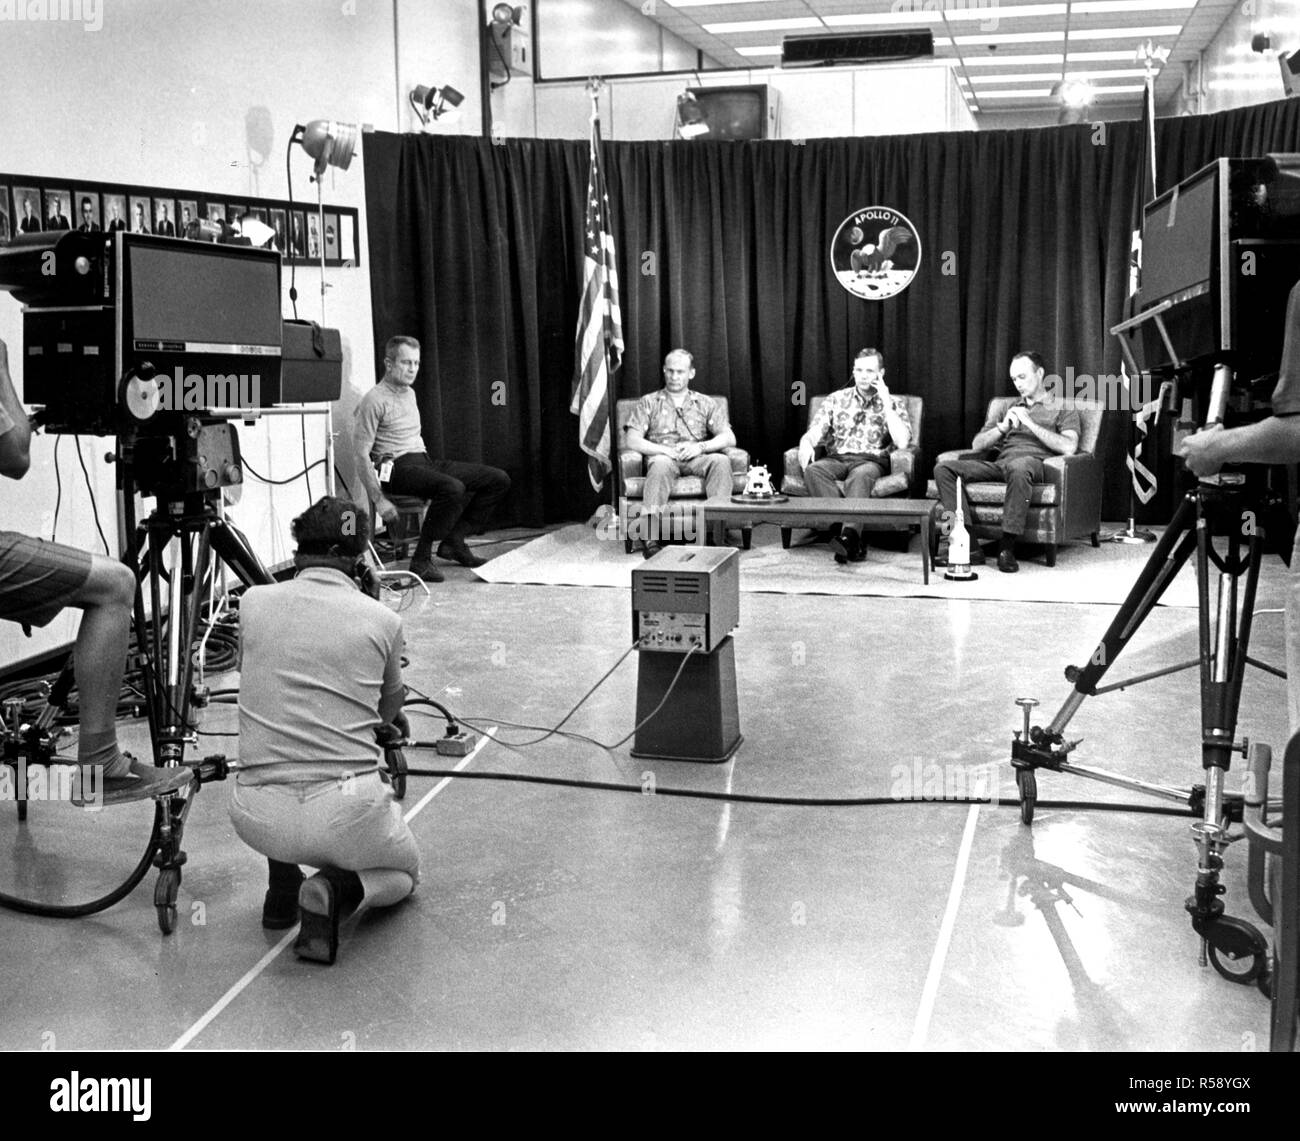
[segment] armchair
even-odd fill
[[[911,431],[911,437],[907,448],[896,449],[890,453],[891,472],[877,481],[872,490],[872,498],[891,496],[905,496],[920,489],[920,449],[923,424],[924,402],[922,397],[896,393],[906,402]],[[799,450],[797,445],[784,452],[784,473],[780,490],[784,494],[792,496],[809,496],[799,458]],[[811,398],[808,411],[809,425],[825,399],[823,394]],[[792,528],[781,527],[782,546],[788,548],[791,540]],[[816,458],[821,459],[825,453],[820,446],[816,451]],[[881,529],[890,529],[889,524],[881,523]],[[908,528],[909,524],[896,524],[895,527]],[[837,481],[842,491],[844,481]]]
[[[615,423],[619,450],[618,454],[624,498],[628,501],[629,523],[632,517],[633,501],[636,501],[636,515],[640,514],[640,501],[643,497],[646,469],[644,456],[625,447],[624,434],[638,398],[617,400]],[[725,450],[731,465],[733,493],[741,493],[745,489],[750,461],[750,454],[742,448],[729,448]],[[702,499],[705,495],[704,482],[699,476],[681,475],[674,481],[670,499]],[[750,547],[752,528],[746,526],[742,531],[743,545],[746,550]],[[726,397],[714,397],[722,406],[729,416],[728,402]],[[625,550],[631,554],[633,541],[629,533],[625,538]]]
[[[1075,401],[1082,422],[1078,450],[1071,456],[1054,456],[1044,460],[1044,483],[1033,485],[1023,540],[1044,545],[1046,566],[1055,566],[1058,544],[1087,535],[1095,548],[1099,546],[1103,470],[1100,458],[1095,453],[1105,406],[1097,402]],[[990,538],[1000,535],[1006,485],[999,483],[972,483],[966,489],[974,519],[966,522],[972,533]],[[1001,419],[1016,397],[998,397],[989,402],[986,422],[991,423]],[[936,462],[985,458],[989,453],[956,449],[939,455]],[[938,499],[937,485],[930,479],[926,497]]]

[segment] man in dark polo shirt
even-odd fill
[[[353,441],[357,473],[371,503],[390,528],[398,522],[398,512],[387,496],[391,493],[428,499],[428,506],[409,570],[427,582],[443,582],[443,573],[432,561],[435,550],[438,557],[473,569],[487,561],[471,552],[465,539],[486,529],[495,508],[512,485],[507,473],[489,465],[431,458],[425,449],[417,400],[412,389],[420,367],[420,343],[412,337],[395,336],[385,344],[385,376],[363,396],[354,413]]]
[[[963,484],[963,511],[968,524],[973,518],[965,487],[972,482],[1002,482],[1006,484],[998,569],[1011,574],[1019,570],[1014,548],[1025,527],[1032,486],[1044,479],[1043,460],[1054,455],[1073,455],[1077,449],[1082,425],[1077,411],[1058,400],[1046,389],[1044,360],[1038,352],[1024,349],[1012,358],[1009,375],[1020,397],[999,421],[987,423],[973,439],[972,450],[990,452],[989,458],[952,461],[936,464],[935,479],[943,508],[956,512],[956,486],[959,476]],[[935,565],[947,565],[947,541],[941,541]],[[971,562],[984,562],[978,546],[972,546]]]

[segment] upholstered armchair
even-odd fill
[[[1078,450],[1071,456],[1052,456],[1044,461],[1044,483],[1033,485],[1023,541],[1044,545],[1046,566],[1055,566],[1058,544],[1088,535],[1094,547],[1099,546],[1103,470],[1100,458],[1095,454],[1105,406],[1096,402],[1075,401],[1082,422]],[[1000,483],[972,483],[965,487],[974,519],[965,521],[974,536],[985,538],[999,537],[1007,485]],[[986,423],[1000,421],[1017,397],[998,397],[989,402]],[[940,454],[935,462],[987,458],[993,453],[957,450]],[[938,499],[937,485],[930,479],[927,490],[928,497]]]
[[[890,452],[891,472],[878,480],[872,488],[872,498],[892,496],[906,496],[919,491],[921,475],[920,450],[922,436],[924,403],[921,397],[898,393],[894,394],[906,402],[911,434],[908,446]],[[809,496],[799,458],[799,449],[797,445],[784,452],[784,473],[780,489],[782,493],[792,496]],[[825,395],[817,395],[810,400],[808,412],[809,426],[825,399]],[[792,529],[784,526],[781,530],[783,547],[789,548]],[[892,524],[881,522],[881,529],[908,528],[908,524]],[[814,456],[819,459],[825,455],[825,449],[818,447]],[[837,481],[839,488],[843,491],[843,481]]]
[[[624,496],[628,502],[629,520],[634,506],[638,515],[644,490],[646,470],[645,457],[625,446],[625,431],[639,399],[619,399],[616,405],[616,426],[620,471]],[[746,488],[750,456],[746,450],[739,448],[728,448],[725,453],[730,461],[732,473],[732,491],[737,495]],[[703,478],[682,474],[673,483],[670,499],[703,499],[705,495]],[[742,531],[744,549],[749,549],[753,528],[745,527]],[[718,401],[730,420],[727,397],[712,397]],[[625,539],[625,549],[631,553],[633,541],[629,534]]]

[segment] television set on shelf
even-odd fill
[[[709,128],[702,138],[730,140],[761,140],[769,137],[769,93],[766,84],[754,85],[692,88],[688,89]]]

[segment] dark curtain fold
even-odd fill
[[[694,352],[699,390],[729,397],[737,439],[773,471],[806,425],[807,398],[847,383],[856,350],[871,344],[885,351],[891,387],[926,399],[925,464],[941,450],[968,444],[991,397],[1009,391],[1006,366],[1017,348],[1037,347],[1061,377],[1118,375],[1121,353],[1107,330],[1124,317],[1132,203],[1139,177],[1140,126],[1137,121],[1050,129],[758,143],[692,142],[606,143],[603,151],[618,259],[627,349],[616,395],[636,396],[659,386],[662,356],[678,345]],[[374,133],[366,137],[365,166],[376,353],[395,332],[420,338],[424,363],[417,387],[431,454],[494,464],[509,471],[516,487],[500,521],[536,524],[586,516],[601,498],[591,490],[569,407],[581,273],[580,233],[588,164],[586,141],[480,139]],[[1166,189],[1215,158],[1300,150],[1300,99],[1206,116],[1157,121],[1159,185]],[[841,220],[871,204],[894,208],[912,220],[923,243],[920,271],[908,290],[886,301],[864,302],[845,291],[832,274],[828,247]],[[1128,515],[1130,417],[1109,413],[1100,445],[1107,467],[1106,518]],[[1172,482],[1162,470],[1161,492],[1137,517],[1152,523],[1168,519]]]

